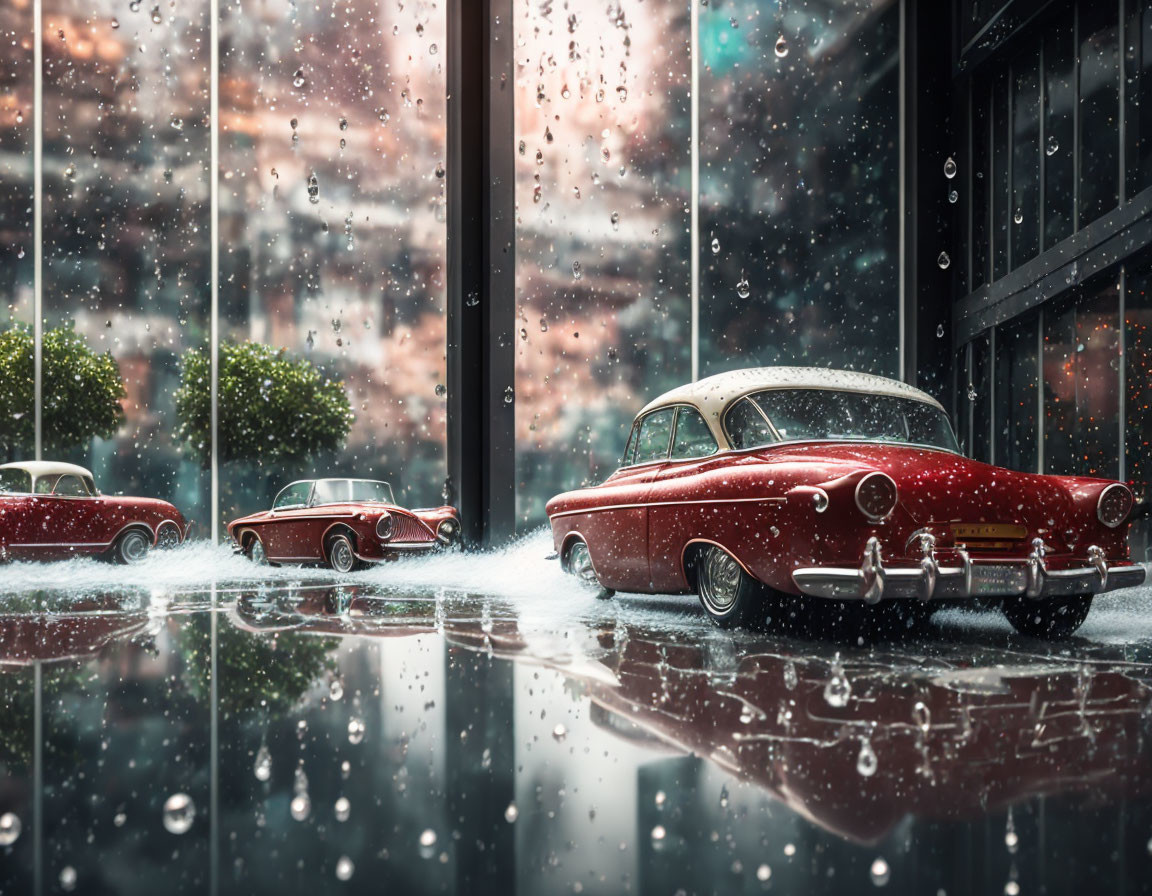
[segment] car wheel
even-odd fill
[[[717,546],[709,545],[698,554],[695,563],[695,575],[697,592],[702,605],[711,618],[722,627],[748,626],[762,624],[767,613],[765,587],[746,572],[730,553]]]
[[[604,599],[612,597],[615,592],[601,585],[595,572],[591,559],[589,548],[584,541],[580,540],[576,542],[569,548],[565,564],[565,570],[576,578],[579,583],[588,590],[594,592],[598,598]]]
[[[358,563],[351,540],[345,535],[336,535],[329,541],[327,554],[329,566],[338,573],[349,573],[357,568]]]
[[[1090,611],[1093,594],[1048,598],[1009,597],[1004,600],[1002,607],[1004,614],[1012,625],[1019,633],[1037,638],[1060,639],[1069,637],[1082,625]]]
[[[180,543],[180,532],[178,527],[172,523],[165,523],[160,526],[158,533],[156,547],[162,549],[169,549],[177,547]]]
[[[263,545],[258,536],[252,536],[248,543],[245,553],[249,560],[257,565],[269,565],[266,553]]]
[[[129,565],[139,563],[146,558],[152,546],[151,538],[141,529],[131,529],[121,535],[114,546],[114,556],[118,562]]]

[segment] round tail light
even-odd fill
[[[855,496],[856,503],[860,511],[871,521],[880,521],[889,516],[896,507],[898,496],[897,487],[893,479],[884,473],[872,472],[863,477],[857,485]]]
[[[385,512],[380,516],[376,526],[376,533],[379,538],[383,540],[387,540],[392,536],[393,530],[393,519],[391,513]]]
[[[1132,508],[1134,500],[1131,490],[1119,482],[1108,486],[1102,491],[1098,500],[1097,513],[1099,519],[1106,527],[1114,528],[1122,524],[1128,516]]]
[[[443,543],[447,545],[455,544],[459,536],[459,525],[455,519],[446,519],[440,523],[436,530],[437,538]]]

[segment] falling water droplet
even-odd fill
[[[958,191],[954,189],[949,192],[948,197],[949,203],[954,204],[958,201],[959,197]]]
[[[767,882],[771,877],[771,867],[767,864],[760,864],[756,871],[756,877],[761,882]]]
[[[957,173],[957,166],[954,160],[950,157],[948,157],[944,164],[943,170],[946,178],[951,179],[955,177]]]
[[[1018,225],[1023,223],[1024,217],[1022,210],[1018,209],[1015,212],[1013,217],[1014,223]]]
[[[936,334],[937,338],[942,338],[945,334],[945,329],[942,324],[938,324],[936,330]]]
[[[433,847],[437,841],[437,835],[435,831],[431,829],[426,829],[420,834],[419,842],[422,847]]]
[[[1004,841],[1008,852],[1013,854],[1017,852],[1019,844],[1019,839],[1015,829],[1013,813],[1010,808],[1007,815]]]
[[[18,816],[11,812],[7,812],[0,816],[0,847],[4,847],[11,846],[20,836],[22,829],[22,824]]]
[[[721,246],[719,241],[717,237],[713,236],[710,243],[711,250],[713,254],[719,254]]]
[[[776,57],[783,59],[788,56],[789,50],[788,44],[784,36],[780,35],[777,40],[774,48]]]
[[[736,286],[737,295],[742,299],[747,299],[750,295],[751,292],[749,282],[742,271],[741,277]]]
[[[572,272],[575,279],[581,279],[583,274],[582,267],[581,263],[577,260],[572,263]]]
[[[831,677],[825,686],[823,694],[825,700],[831,707],[842,708],[848,704],[851,693],[851,684],[842,668],[838,665],[833,668]]]
[[[346,797],[342,796],[335,801],[334,808],[334,814],[337,821],[342,823],[347,821],[350,815],[350,802]]]
[[[163,808],[163,824],[166,830],[173,834],[180,835],[186,833],[192,826],[196,812],[194,803],[188,795],[183,793],[177,793],[170,796],[166,801]]]
[[[307,183],[307,191],[310,204],[318,204],[319,200],[319,188],[317,175],[313,172],[309,176]]]
[[[342,855],[336,863],[335,874],[337,878],[342,881],[347,881],[353,876],[355,868],[353,861],[347,855]]]
[[[292,818],[298,822],[302,822],[306,820],[310,814],[311,808],[310,798],[306,792],[302,792],[296,794],[290,803],[290,813]]]
[[[941,270],[945,270],[950,266],[951,262],[950,257],[946,251],[941,251],[937,259],[937,263]]]
[[[261,745],[256,755],[254,765],[254,774],[257,780],[264,782],[270,780],[271,770],[271,759],[269,751],[266,745]]]
[[[870,870],[870,876],[872,881],[875,886],[884,886],[889,882],[890,876],[890,870],[887,862],[882,858],[876,858],[872,864]]]
[[[662,825],[657,825],[652,828],[651,835],[652,840],[656,843],[659,843],[665,840],[667,833],[666,828]]]
[[[60,872],[58,880],[61,888],[66,892],[70,892],[75,889],[78,877],[75,868],[69,865],[64,867]]]
[[[506,808],[504,815],[505,819],[508,823],[514,823],[518,818],[518,809],[515,803],[511,802]]]
[[[512,386],[508,386],[505,390],[504,395],[504,403],[507,405],[511,405],[514,400],[514,391]]]
[[[1050,136],[1047,141],[1045,149],[1046,155],[1050,157],[1054,155],[1059,149],[1059,142],[1055,136]]]
[[[299,88],[305,85],[305,81],[303,69],[297,69],[293,74],[293,86]]]
[[[798,676],[795,664],[791,661],[787,661],[784,668],[783,677],[785,687],[789,690],[794,690],[798,683]]]
[[[344,688],[341,680],[339,677],[335,677],[330,681],[329,692],[330,700],[337,701],[341,700],[344,694]]]
[[[967,397],[970,402],[974,402],[977,397],[977,393],[973,384],[969,382],[967,389]]]
[[[552,734],[554,739],[558,742],[564,741],[567,735],[567,730],[563,723],[558,723],[554,728]]]
[[[857,759],[856,768],[859,774],[864,777],[871,777],[877,771],[878,763],[877,757],[869,740],[865,739],[861,744],[860,750]]]
[[[366,728],[364,721],[358,717],[352,717],[349,721],[347,727],[348,738],[349,742],[355,745],[360,743],[364,740]]]

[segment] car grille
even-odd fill
[[[415,518],[397,513],[394,517],[393,533],[389,541],[393,543],[424,543],[434,541],[435,536],[428,528]]]

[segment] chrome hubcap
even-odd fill
[[[590,587],[599,587],[599,583],[592,565],[589,549],[585,543],[579,542],[571,550],[569,557],[569,571],[583,584]]]
[[[262,543],[256,538],[252,544],[249,551],[249,556],[253,563],[263,565],[266,561],[266,555]]]
[[[150,544],[143,534],[138,532],[131,532],[124,536],[121,546],[121,555],[126,563],[135,563],[144,559],[148,552]]]
[[[164,525],[160,530],[157,543],[158,548],[169,549],[179,545],[179,532],[174,526],[168,525]]]
[[[739,589],[742,569],[731,556],[719,548],[711,547],[703,556],[698,573],[699,594],[708,608],[719,614],[727,613],[735,603]]]
[[[341,538],[333,544],[331,555],[331,560],[333,568],[342,573],[351,571],[353,563],[353,554],[350,545],[346,540]]]

